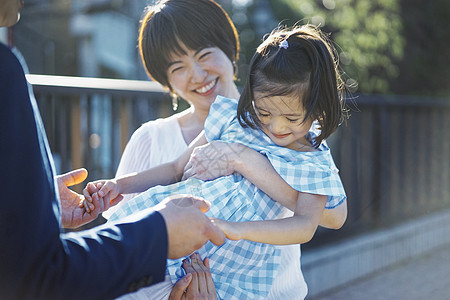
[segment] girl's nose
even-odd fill
[[[285,126],[284,122],[281,117],[272,117],[272,119],[270,123],[270,129],[272,133],[278,134],[282,134],[286,133],[285,130]]]
[[[198,63],[194,63],[192,67],[191,74],[191,81],[194,83],[202,83],[205,79],[207,75],[207,73],[205,69],[199,64]]]

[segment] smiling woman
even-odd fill
[[[16,24],[18,21],[20,17],[20,12],[19,14],[20,9],[24,6],[24,4],[22,0],[0,0],[0,26],[3,27],[9,27]]]
[[[239,50],[239,43],[236,29],[225,11],[216,2],[209,0],[165,0],[148,7],[142,20],[139,32],[139,51],[145,68],[150,77],[169,89],[174,98],[181,97],[190,104],[190,108],[168,118],[151,121],[144,124],[134,133],[126,147],[120,162],[116,176],[143,171],[178,158],[201,132],[204,128],[204,123],[211,105],[218,95],[236,99],[240,96],[234,81],[235,68]],[[136,194],[127,195],[118,206],[133,198]],[[114,207],[103,214],[107,218],[118,208]]]

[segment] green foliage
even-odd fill
[[[340,58],[341,67],[346,74],[348,87],[355,91],[354,85],[355,81],[359,84],[358,91],[365,93],[387,93],[391,91],[390,82],[399,76],[398,62],[402,59],[405,41],[402,36],[402,23],[398,0],[325,0],[321,1],[309,0],[272,0],[272,7],[276,7],[281,3],[297,14],[289,13],[289,17],[295,20],[302,20],[301,23],[310,23],[321,26],[324,31],[331,33],[331,37],[336,44]],[[273,11],[281,20],[284,13],[280,11]]]
[[[393,89],[396,93],[427,95],[446,97],[450,97],[450,52],[449,48],[450,32],[450,1],[446,0],[399,0],[402,10],[402,18],[404,29],[403,34],[406,41],[403,59],[400,64],[400,75],[398,79],[393,82]]]

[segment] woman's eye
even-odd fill
[[[263,117],[268,117],[271,115],[266,113],[257,112],[258,116]]]
[[[201,54],[199,58],[201,60],[202,60],[208,57],[211,53],[212,52],[208,52]]]
[[[174,73],[179,71],[183,69],[184,68],[180,66],[180,67],[173,68],[173,69],[169,72],[173,74]]]

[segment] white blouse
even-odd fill
[[[150,121],[144,124],[134,132],[123,153],[117,170],[116,177],[135,172],[140,172],[167,162],[173,161],[181,155],[188,147],[183,137],[180,125],[177,119],[177,114],[167,118]],[[124,195],[124,199],[119,203],[102,214],[107,220],[116,209],[131,199],[138,195],[138,193]]]

